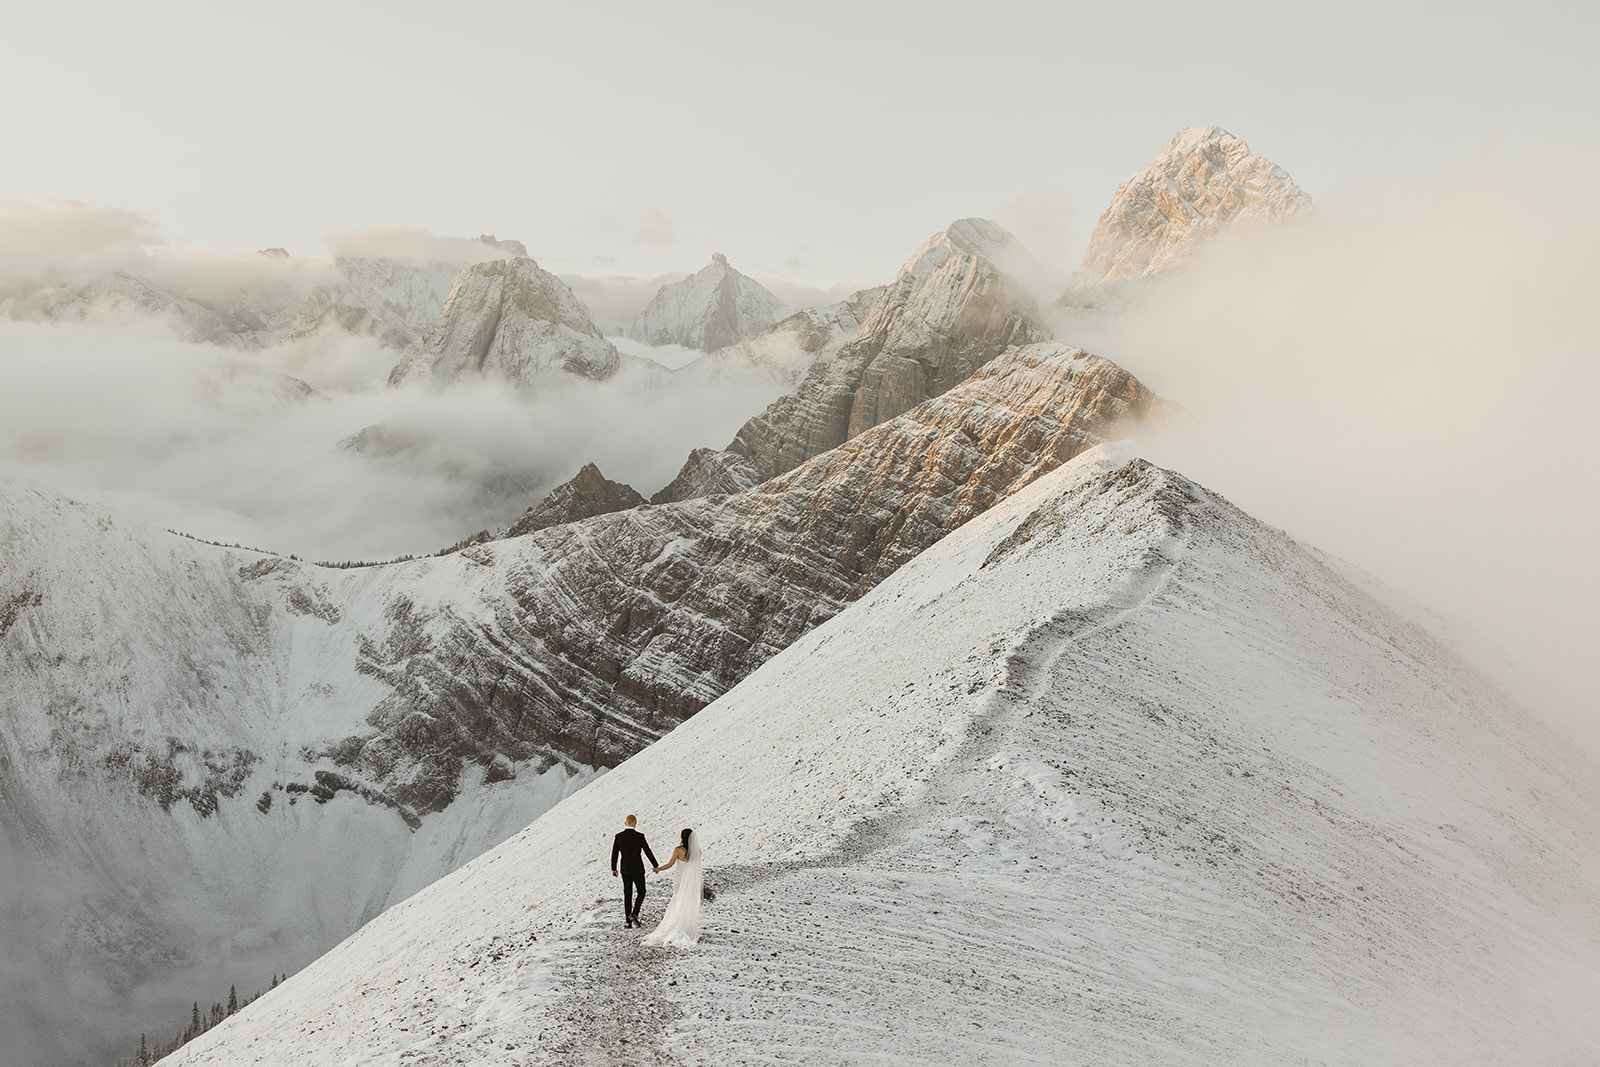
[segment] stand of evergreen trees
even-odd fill
[[[139,1048],[132,1061],[119,1061],[114,1067],[147,1067],[191,1041],[252,1002],[262,994],[259,990],[241,1002],[238,997],[235,986],[230,986],[226,1003],[219,1002],[213,1003],[208,1013],[202,1014],[198,1001],[194,1002],[190,1021],[177,1036],[165,1044],[149,1045],[146,1034],[141,1034]],[[268,989],[274,988],[286,977],[275,974],[271,979]]]

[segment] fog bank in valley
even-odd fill
[[[742,422],[782,389],[759,374],[690,384],[631,365],[605,384],[564,375],[530,395],[487,381],[438,391],[382,385],[398,354],[366,338],[328,334],[250,354],[180,342],[157,320],[57,326],[0,321],[0,469],[118,508],[133,517],[205,538],[319,559],[372,559],[435,551],[481,529],[499,530],[587,461],[648,494],[671,479],[692,447],[724,444]],[[384,447],[362,454],[340,444],[369,426],[382,426]]]
[[[1485,655],[1483,663],[1600,755],[1600,558],[1593,549],[1600,512],[1600,449],[1593,410],[1600,374],[1592,301],[1600,286],[1600,221],[1592,198],[1554,203],[1538,189],[1486,182],[1381,211],[1334,203],[1298,223],[1216,239],[1196,262],[1163,278],[1120,314],[1067,314],[1057,334],[1120,362],[1185,410],[1144,442],[1154,457],[1222,492],[1253,514],[1358,565],[1467,627],[1505,655]]]

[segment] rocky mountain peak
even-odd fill
[[[1194,127],[1181,129],[1154,159],[1121,184],[1095,229],[1082,265],[1071,280],[1073,290],[1146,276],[1190,260],[1200,242],[1228,226],[1279,220],[1310,208],[1312,200],[1279,165],[1251,153],[1246,143],[1221,127]]]
[[[795,392],[779,399],[746,423],[725,450],[693,454],[677,478],[653,498],[656,503],[735,491],[770,479],[946,391],[1009,348],[1045,340],[1050,334],[1037,319],[1034,301],[1001,262],[1033,261],[1013,235],[997,224],[983,219],[961,219],[931,237],[911,256],[894,282],[870,293],[871,304],[859,310],[859,326],[828,362],[813,364]]]
[[[437,320],[420,342],[408,349],[390,378],[391,385],[424,380],[438,384],[478,377],[497,378],[525,388],[559,371],[599,380],[611,377],[620,363],[619,354],[595,326],[582,305],[565,283],[527,256],[472,264],[457,276]]]
[[[540,503],[530,509],[507,529],[505,537],[515,537],[552,527],[629,509],[646,503],[645,499],[628,485],[607,479],[595,463],[590,462],[583,466],[573,478],[552,490]]]
[[[653,345],[676,344],[711,352],[765,331],[788,312],[782,300],[757,282],[734,269],[723,253],[714,253],[707,265],[693,275],[663,286],[629,328],[629,338]]]
[[[528,253],[526,247],[522,242],[514,240],[500,240],[491,234],[480,234],[477,239],[481,243],[492,248],[505,252],[509,257],[527,257]]]

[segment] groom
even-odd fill
[[[623,879],[626,926],[631,927],[639,925],[638,915],[646,893],[644,864],[640,853],[648,857],[652,867],[658,866],[656,858],[651,851],[643,834],[636,829],[636,815],[628,814],[625,820],[625,829],[615,836],[611,858],[612,876],[618,876],[618,860],[621,859],[621,875]]]

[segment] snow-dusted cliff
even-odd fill
[[[521,387],[533,387],[552,374],[569,373],[601,381],[613,375],[621,357],[597,329],[567,285],[526,256],[475,264],[457,276],[442,311],[424,337],[406,352],[390,377],[391,384],[422,382],[443,385],[454,381],[488,377]]]
[[[1071,290],[1140,278],[1188,261],[1202,241],[1227,227],[1281,220],[1311,208],[1311,200],[1280,166],[1250,152],[1246,143],[1219,127],[1190,127],[1178,132],[1158,156],[1120,185],[1093,232],[1083,263],[1072,279]]]
[[[403,349],[419,341],[438,318],[457,275],[469,264],[461,259],[407,259],[336,254],[333,263],[336,280],[315,287],[302,306],[288,338],[296,339],[329,329],[372,336],[388,347]],[[520,241],[499,239],[487,234],[477,237],[478,261],[527,256],[526,248]]]
[[[698,453],[678,477],[652,499],[661,502],[754,485],[784,472],[949,389],[1009,347],[1044,340],[1050,333],[1037,319],[1033,299],[991,259],[1015,256],[1017,240],[996,223],[968,218],[931,237],[903,266],[896,280],[875,297],[852,337],[828,361],[814,364],[795,392],[778,400],[746,423],[725,450]]]
[[[413,263],[401,260],[338,255],[333,263],[339,280],[313,289],[287,337],[297,339],[331,329],[373,336],[386,346],[402,349],[416,342],[437,319],[460,267],[454,263],[434,262]]]
[[[1337,1064],[1586,1062],[1600,1043],[1600,829],[1596,774],[1445,649],[1328,560],[1179,475],[1097,450],[952,534],[652,748],[571,796],[510,841],[383,915],[287,983],[173,1056],[176,1065],[665,1063],[670,1064]],[[631,811],[659,851],[686,825],[706,842],[705,935],[694,949],[646,948],[620,921],[616,882],[607,875],[609,837]],[[661,917],[669,882],[655,877],[642,914],[647,928]]]
[[[759,283],[735,270],[721,253],[715,253],[706,267],[682,280],[664,285],[636,318],[628,331],[629,337],[653,345],[675,344],[710,352],[764,331],[785,314],[783,302]]]

